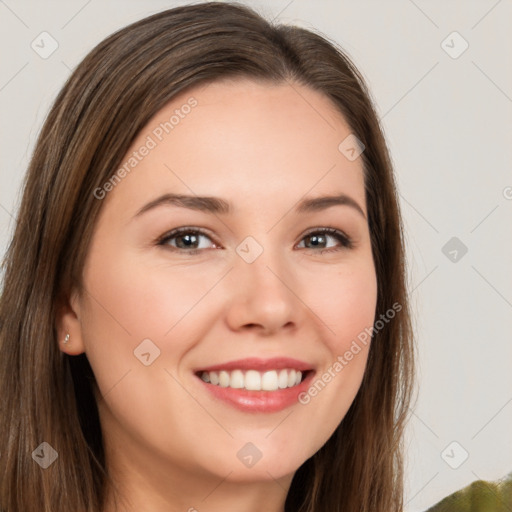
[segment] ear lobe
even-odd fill
[[[69,355],[78,355],[85,352],[85,347],[83,343],[80,306],[80,301],[77,294],[73,292],[70,298],[63,295],[57,300],[56,307],[56,324],[57,342],[61,351]]]

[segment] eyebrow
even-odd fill
[[[183,208],[215,214],[228,214],[232,212],[232,208],[229,202],[223,199],[216,197],[206,196],[202,197],[193,195],[175,194],[168,193],[162,195],[148,203],[138,210],[134,217],[137,217],[150,210],[163,205],[177,206]],[[303,199],[295,208],[295,212],[299,214],[309,213],[321,211],[334,206],[348,206],[359,212],[366,220],[366,216],[363,210],[355,200],[346,194],[337,194],[339,195],[324,196],[313,198]]]

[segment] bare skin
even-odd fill
[[[339,371],[333,373],[332,366],[360,333],[374,322],[377,285],[368,226],[361,158],[350,162],[337,147],[351,133],[348,125],[326,97],[301,85],[271,85],[238,80],[208,84],[180,94],[154,117],[138,136],[126,158],[151,137],[158,142],[106,196],[82,273],[86,294],[72,293],[58,320],[60,339],[70,332],[70,342],[60,348],[71,356],[86,352],[102,395],[98,397],[109,472],[119,488],[118,512],[193,512],[282,511],[294,472],[327,441],[346,413],[359,389],[366,365],[368,345]],[[194,369],[250,357],[268,358],[281,356],[296,358],[311,365],[317,378],[329,370],[335,376],[307,404],[297,403],[276,412],[244,412],[210,394]],[[158,205],[137,216],[139,209],[165,193],[222,198],[231,204],[232,213],[200,211],[171,204]],[[339,204],[315,211],[295,212],[295,207],[303,199],[344,194],[359,206]],[[161,141],[155,139],[154,130],[192,97],[198,102]],[[133,353],[144,339],[150,339],[161,353],[147,367]],[[263,454],[254,466],[248,468],[236,454],[249,441]],[[160,237],[179,227],[196,228],[194,246],[185,245],[183,234],[157,244]],[[249,264],[236,249],[249,236],[258,244],[243,246],[250,252],[263,251]],[[351,239],[351,248],[331,233],[317,233],[324,227],[334,228]],[[114,512],[113,493],[103,512]]]

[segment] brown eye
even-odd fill
[[[309,232],[302,240],[304,243],[303,247],[307,249],[320,249],[325,251],[338,250],[342,248],[352,248],[352,243],[351,239],[339,231],[333,228],[322,228],[324,229],[319,229]]]
[[[166,234],[158,241],[158,245],[170,247],[177,250],[181,250],[189,252],[199,251],[200,250],[210,248],[208,242],[204,240],[209,240],[214,245],[210,237],[200,230],[188,228],[181,228],[172,231]]]

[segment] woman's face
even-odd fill
[[[363,377],[369,346],[358,342],[359,350],[354,349],[354,339],[374,322],[377,287],[369,233],[361,158],[342,143],[351,133],[348,125],[325,96],[298,84],[271,85],[238,80],[214,83],[180,94],[149,122],[121,163],[125,170],[95,194],[104,202],[83,270],[84,296],[72,295],[73,314],[63,319],[72,341],[62,349],[73,355],[85,351],[98,383],[100,418],[111,465],[124,468],[137,465],[161,478],[162,472],[211,476],[236,482],[288,478],[330,438],[354,399]]]

